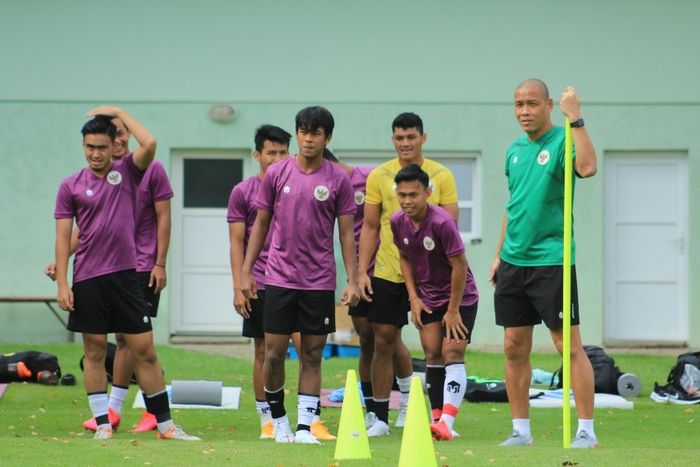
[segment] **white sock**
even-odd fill
[[[465,394],[467,382],[466,368],[463,362],[456,362],[445,365],[445,381],[443,389],[443,407],[441,419],[445,422],[451,431],[453,427],[455,418]]]
[[[513,430],[516,431],[526,438],[526,439],[531,440],[530,421],[529,419],[512,419]]]
[[[102,392],[100,393],[96,393],[88,394],[88,398],[89,406],[94,418],[104,415],[108,414],[108,397],[106,392]]]
[[[407,404],[409,395],[412,375],[407,376],[409,377],[402,378],[396,377],[397,384],[401,393],[401,401]]]
[[[162,422],[158,422],[157,425],[157,430],[161,433],[165,433],[174,423],[172,419]]]
[[[262,426],[272,421],[272,417],[270,411],[270,407],[267,401],[265,400],[262,401],[256,400],[256,410],[260,417],[260,422],[261,426]]]
[[[578,425],[577,434],[582,431],[586,431],[586,433],[595,439],[597,439],[594,430],[594,423],[593,419],[578,419]]]
[[[127,396],[129,391],[128,387],[124,387],[113,385],[112,386],[109,398],[109,407],[115,412],[120,415],[121,415],[123,409],[123,405]]]
[[[320,398],[318,396],[299,394],[298,399],[298,425],[305,425],[310,427],[313,422],[318,402]]]

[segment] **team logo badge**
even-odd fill
[[[514,156],[512,161],[514,164],[518,162],[518,156]]]
[[[148,324],[149,320],[148,316],[143,316],[143,320],[144,324]]]
[[[539,153],[537,157],[537,161],[539,165],[544,165],[548,163],[550,159],[550,153],[546,150],[544,150]]]
[[[455,394],[459,393],[461,386],[462,385],[455,381],[451,381],[447,383],[447,391],[451,393]]]
[[[409,242],[408,238],[404,238],[403,241],[404,244],[407,245],[409,244]]]
[[[324,320],[324,325],[328,326],[330,321],[329,322],[329,318],[327,316]]]
[[[364,204],[365,200],[365,195],[363,192],[359,191],[356,191],[354,195],[355,202],[357,206]]]
[[[116,171],[112,171],[107,174],[107,181],[112,185],[116,185],[120,184],[122,180],[122,174]]]
[[[284,186],[282,191],[283,191],[284,194],[289,194],[291,190],[289,186]]]
[[[91,189],[87,189],[89,190],[86,190],[86,194],[88,197],[92,197],[94,193],[93,192]]]
[[[435,243],[433,239],[428,236],[425,236],[423,240],[423,245],[426,250],[431,251],[435,248]]]
[[[318,185],[314,190],[314,197],[319,201],[324,201],[328,199],[329,195],[329,190],[326,186],[322,185]]]
[[[431,191],[435,191],[435,185],[431,179],[429,182],[429,187]]]

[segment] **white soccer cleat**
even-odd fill
[[[113,431],[111,425],[101,425],[96,427],[95,436],[94,434],[94,439],[101,440],[107,440],[113,438]]]
[[[307,430],[297,430],[294,439],[294,443],[307,444],[315,444],[319,445],[321,444],[319,440]]]
[[[405,426],[405,422],[407,410],[408,403],[403,401],[401,401],[399,407],[396,420],[395,421],[395,427],[397,428],[401,428]]]
[[[375,413],[373,412],[367,412],[365,416],[365,425],[366,429],[368,429],[377,421],[377,417]]]
[[[292,432],[289,423],[288,419],[285,417],[281,419],[274,420],[274,425],[275,441],[278,443],[293,443],[295,440],[295,436]]]
[[[381,420],[377,419],[370,427],[367,431],[367,437],[377,437],[388,436],[390,433],[390,429],[388,424]]]

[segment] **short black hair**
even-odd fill
[[[334,120],[332,114],[325,108],[321,106],[311,106],[303,109],[298,112],[295,119],[296,126],[295,131],[297,132],[301,129],[308,131],[314,131],[319,128],[323,129],[327,138],[332,135],[334,127]]]
[[[339,160],[328,148],[324,148],[323,157],[325,159],[335,163],[339,162]]]
[[[85,123],[81,130],[83,138],[88,134],[106,134],[112,140],[116,139],[117,130],[116,126],[112,122],[113,117],[111,117],[104,115],[97,115]]]
[[[291,135],[282,128],[268,124],[264,124],[257,128],[254,139],[256,151],[260,152],[263,148],[265,141],[269,141],[279,143],[289,147]]]
[[[392,133],[398,128],[406,130],[412,128],[416,128],[420,134],[423,134],[423,122],[421,118],[416,114],[411,112],[400,113],[393,121],[392,124]]]
[[[402,182],[419,181],[425,188],[429,188],[429,175],[424,171],[416,164],[410,164],[405,167],[399,170],[394,179],[394,181],[397,185]]]

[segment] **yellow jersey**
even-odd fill
[[[396,283],[404,282],[400,268],[398,248],[394,245],[390,222],[391,215],[401,209],[396,195],[394,179],[401,167],[398,157],[374,168],[367,178],[366,187],[365,204],[381,205],[380,226],[380,244],[377,252],[374,276],[386,280]],[[441,164],[425,158],[421,167],[429,176],[432,193],[428,200],[430,204],[443,205],[457,203],[458,199],[455,179],[451,171]]]

